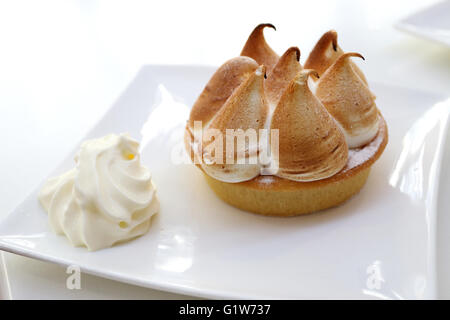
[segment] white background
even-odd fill
[[[392,27],[398,20],[437,1],[394,1],[390,0],[364,1],[229,1],[208,1],[1,1],[0,9],[0,219],[15,208],[65,156],[96,122],[127,86],[142,66],[148,64],[197,64],[220,65],[226,60],[237,55],[254,26],[263,22],[274,23],[278,31],[266,30],[266,37],[271,46],[279,53],[294,45],[301,49],[303,63],[310,50],[322,33],[332,28],[338,31],[340,44],[345,51],[356,51],[365,55],[366,61],[360,65],[370,82],[379,82],[450,95],[450,49],[438,44],[403,34]],[[9,254],[4,254],[11,298],[175,298],[180,296],[127,285],[87,275],[82,275],[82,290],[67,290],[65,268]],[[450,200],[441,195],[450,193],[450,170],[442,170],[438,222],[438,259],[439,293],[441,297],[450,298],[450,276],[443,271],[450,270],[450,218],[449,214]],[[450,148],[448,147],[443,161],[450,162]],[[450,135],[446,146],[450,146]]]

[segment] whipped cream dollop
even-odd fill
[[[48,213],[50,226],[55,233],[65,235],[74,246],[85,246],[91,251],[109,247],[117,243],[132,239],[146,233],[150,226],[151,218],[159,209],[159,204],[149,170],[140,163],[140,156],[138,152],[139,143],[131,138],[128,134],[110,134],[101,138],[85,141],[75,157],[76,167],[61,175],[50,179],[45,183],[39,195],[39,200]]]

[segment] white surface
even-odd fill
[[[302,3],[274,6],[272,2],[253,4],[240,1],[229,1],[225,4],[182,2],[178,3],[164,2],[155,6],[152,2],[78,1],[2,2],[0,6],[0,31],[2,51],[0,82],[2,90],[0,97],[0,132],[3,138],[0,144],[3,151],[0,163],[1,188],[0,215],[4,216],[14,209],[63,158],[120,94],[144,63],[190,63],[218,65],[238,53],[250,30],[259,22],[273,22],[278,28],[276,38],[273,32],[267,32],[267,40],[280,52],[292,44],[292,39],[298,39],[303,61],[319,36],[330,27],[338,30],[341,45],[346,50],[357,50],[365,55],[367,62],[361,65],[370,81],[379,81],[448,95],[450,91],[450,51],[445,47],[397,32],[392,26],[401,19],[437,1],[378,1],[364,2],[356,1],[306,1]],[[88,285],[75,295],[56,280],[66,276],[62,268],[5,253],[12,294],[13,298],[50,298],[142,296],[149,297],[145,290],[87,276],[96,286]],[[440,197],[438,220],[438,264],[440,297],[450,297],[450,277],[446,271],[450,269],[450,220],[446,214],[450,209],[449,197]],[[443,169],[440,192],[449,191],[450,179],[449,170]]]
[[[388,124],[390,142],[383,155],[373,168],[367,184],[359,194],[341,206],[312,215],[283,219],[248,214],[224,203],[209,189],[200,171],[188,161],[182,162],[181,157],[184,153],[183,134],[190,107],[215,68],[180,66],[144,66],[120,98],[84,140],[102,136],[111,132],[128,132],[142,143],[140,147],[142,162],[151,169],[153,181],[157,188],[161,206],[160,212],[154,219],[148,234],[124,244],[95,252],[69,246],[65,238],[51,233],[46,213],[37,200],[38,188],[10,215],[0,223],[0,249],[64,265],[77,265],[85,272],[137,285],[208,298],[285,299],[308,298],[356,298],[419,299],[436,297],[435,231],[437,188],[448,116],[450,112],[450,101],[443,97],[405,89],[376,84],[371,87],[378,96],[377,103]],[[74,166],[75,149],[51,175],[58,175]]]
[[[10,290],[9,279],[6,267],[4,260],[4,253],[0,251],[0,300],[3,300],[12,299]]]
[[[446,45],[450,47],[450,1],[446,0],[419,11],[408,17],[402,20],[396,25],[400,30]]]

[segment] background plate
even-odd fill
[[[443,44],[450,47],[450,1],[443,1],[428,7],[413,14],[403,19],[395,25],[396,27],[401,30],[417,36]]]
[[[156,217],[148,234],[132,242],[96,252],[88,252],[83,248],[71,248],[65,238],[50,233],[46,215],[36,199],[37,190],[0,224],[0,249],[64,265],[77,264],[85,272],[142,286],[205,297],[252,298],[431,298],[436,297],[435,238],[436,200],[440,163],[450,106],[442,98],[405,89],[373,84],[372,89],[378,95],[377,103],[389,125],[390,141],[384,155],[375,165],[365,188],[355,197],[340,207],[303,217],[284,219],[257,216],[232,208],[216,198],[206,185],[200,172],[191,165],[180,163],[183,153],[182,135],[189,108],[215,68],[188,66],[148,66],[143,68],[124,94],[86,138],[96,137],[112,132],[129,132],[141,141],[142,161],[151,169],[161,202],[161,213]],[[73,167],[73,155],[78,146],[52,174],[57,174]]]

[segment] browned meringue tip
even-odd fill
[[[341,59],[345,59],[349,57],[358,57],[364,60],[365,60],[364,56],[359,53],[355,52],[348,52],[346,53],[345,53],[338,58],[338,60]]]
[[[327,40],[331,40],[333,46],[333,50],[336,51],[337,51],[338,46],[337,42],[338,36],[336,31],[334,30],[330,30],[324,34],[325,39]]]
[[[269,23],[261,23],[263,24],[259,24],[255,29],[255,30],[258,29],[264,29],[265,27],[269,27],[275,30],[276,32],[276,28],[273,24]]]
[[[336,41],[338,36],[336,30],[329,30],[320,37],[313,49],[310,53],[304,65],[305,69],[315,69],[321,76],[328,68],[343,52]]]
[[[318,78],[319,78],[319,75],[317,71],[313,69],[303,69],[297,74],[293,80],[293,82],[300,83],[298,84],[303,84],[307,83],[308,78],[312,75]]]
[[[299,48],[297,47],[291,47],[286,50],[286,51],[283,55],[283,56],[287,56],[291,54],[293,53],[291,52],[295,52],[297,61],[300,61],[301,52]]]
[[[331,30],[322,35],[322,36],[318,41],[308,57],[307,61],[305,63],[304,67],[308,69],[310,68],[318,70],[319,75],[323,75],[331,66],[335,62],[345,53],[339,46],[337,42],[337,33],[335,30]],[[357,65],[352,62],[352,67],[358,75],[366,85],[368,84],[363,72],[359,69]],[[358,56],[364,59],[361,55]]]
[[[328,47],[331,42],[334,52],[338,51],[338,45],[337,41],[338,37],[337,32],[334,30],[329,30],[321,36],[312,50],[306,62],[305,63],[305,68],[309,68],[310,65],[315,63],[318,56],[320,56]]]
[[[354,52],[348,52],[343,54],[327,69],[326,73],[331,72],[335,69],[335,67],[339,66],[346,62],[347,60],[348,59],[352,57],[357,57],[362,59],[365,60],[365,59],[360,53]],[[359,76],[359,74],[357,70],[354,70],[358,76]],[[362,77],[361,80],[363,80]]]
[[[276,66],[278,66],[284,62],[287,59],[294,54],[295,54],[295,58],[297,61],[298,62],[300,61],[300,57],[301,53],[299,48],[295,46],[288,48],[279,59],[277,62]]]
[[[326,46],[331,42],[334,51],[337,51],[338,46],[337,45],[337,31],[332,29],[324,33],[317,43],[316,47],[317,46]]]
[[[295,76],[302,68],[301,64],[299,63],[300,55],[300,50],[296,47],[290,47],[278,60],[276,64],[271,71],[265,83],[266,96],[272,109],[275,107],[284,91]]]
[[[260,24],[253,30],[245,44],[241,52],[240,56],[247,56],[254,59],[258,64],[262,64],[266,65],[269,72],[277,62],[279,57],[276,53],[267,43],[265,39],[263,30],[267,27],[269,27],[276,30],[275,26],[269,23],[263,23],[265,24]]]
[[[335,61],[335,63],[339,61],[345,61],[347,58],[352,57],[356,57],[360,58],[365,61],[365,58],[360,53],[352,52],[348,52],[343,54]],[[350,61],[351,64],[353,69],[365,85],[369,86],[368,85],[367,79],[366,79],[364,74],[358,66],[352,61]]]

